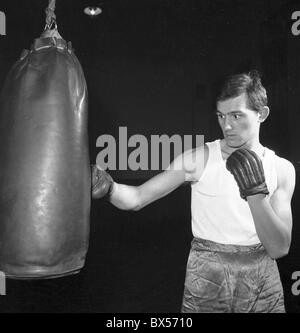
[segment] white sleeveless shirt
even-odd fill
[[[226,160],[223,160],[221,151],[220,140],[213,141],[215,142],[206,143],[209,153],[207,163],[203,172],[199,180],[191,185],[192,191],[191,204],[192,226],[193,237],[205,239],[224,244],[247,245],[252,245],[260,243],[255,227],[253,218],[248,203],[240,197],[238,186],[232,174],[226,168]],[[262,161],[265,174],[266,182],[270,194],[268,198],[273,194],[277,187],[277,175],[274,162],[275,154],[272,150],[266,148]]]

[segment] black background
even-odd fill
[[[87,1],[57,0],[56,12],[59,31],[66,40],[71,41],[85,73],[89,94],[89,137],[91,162],[95,163],[100,148],[96,148],[96,139],[103,134],[110,134],[118,138],[119,126],[128,127],[128,135],[141,134],[148,138],[155,134],[204,135],[207,142],[221,136],[214,114],[214,91],[225,75],[254,68],[261,71],[268,91],[271,116],[263,126],[261,136],[262,143],[293,162],[298,172],[300,157],[298,146],[300,141],[299,116],[300,66],[299,62],[300,36],[294,36],[291,31],[293,11],[300,10],[300,1],[242,0],[127,0]],[[7,296],[0,297],[0,312],[100,312],[104,313],[163,312],[180,312],[185,270],[191,237],[190,218],[190,187],[181,187],[170,195],[136,213],[120,211],[105,202],[93,201],[91,209],[91,233],[89,250],[85,267],[78,275],[47,281],[7,281]],[[45,24],[44,10],[49,1],[33,0],[0,0],[0,10],[6,13],[7,27],[6,36],[0,36],[0,89],[9,69],[18,58],[23,49],[29,48],[34,38],[39,38]],[[298,224],[299,209],[297,205],[300,188],[297,183],[293,204],[294,224],[292,246],[288,256],[278,261],[285,292],[287,312],[300,312],[300,296],[294,296],[291,291],[293,271],[300,271],[300,228]],[[115,180],[129,184],[139,184],[154,175],[155,171],[112,171]],[[98,18],[92,19],[83,13],[85,6],[100,4],[103,12]]]

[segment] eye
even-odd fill
[[[235,114],[233,115],[234,119],[239,119],[241,116],[239,114]]]
[[[217,113],[217,117],[220,119],[224,119],[225,117],[223,114],[219,113]]]

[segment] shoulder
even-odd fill
[[[186,181],[195,182],[193,181],[198,181],[201,176],[206,165],[208,158],[209,152],[208,145],[204,144],[194,149],[184,152],[183,157],[184,163],[183,163],[186,176]]]
[[[203,171],[207,161],[208,157],[208,148],[206,144],[204,144],[196,148],[187,150],[175,158],[171,166],[172,169],[177,170],[183,170],[185,173],[185,177],[186,181],[190,182],[195,181],[199,179]]]
[[[295,175],[295,168],[293,164],[288,160],[277,155],[276,154],[274,159],[275,165],[275,167],[278,174],[288,177],[288,176]]]
[[[278,183],[278,187],[280,187],[292,192],[294,191],[296,174],[294,165],[288,160],[278,156],[276,154],[274,159],[277,176]]]
[[[203,164],[203,163],[208,156],[208,148],[206,144],[204,144],[194,149],[192,149],[185,151],[182,155],[182,157],[186,163],[185,168],[186,166],[186,171],[187,171],[194,166],[199,163]]]

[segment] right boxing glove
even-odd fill
[[[247,197],[261,193],[262,194],[268,195],[269,193],[265,180],[263,165],[261,160],[257,154],[253,151],[245,148],[241,148],[234,151],[228,158],[226,164],[227,169],[231,172],[235,179],[238,185],[240,191],[240,195],[243,199],[247,201]]]

